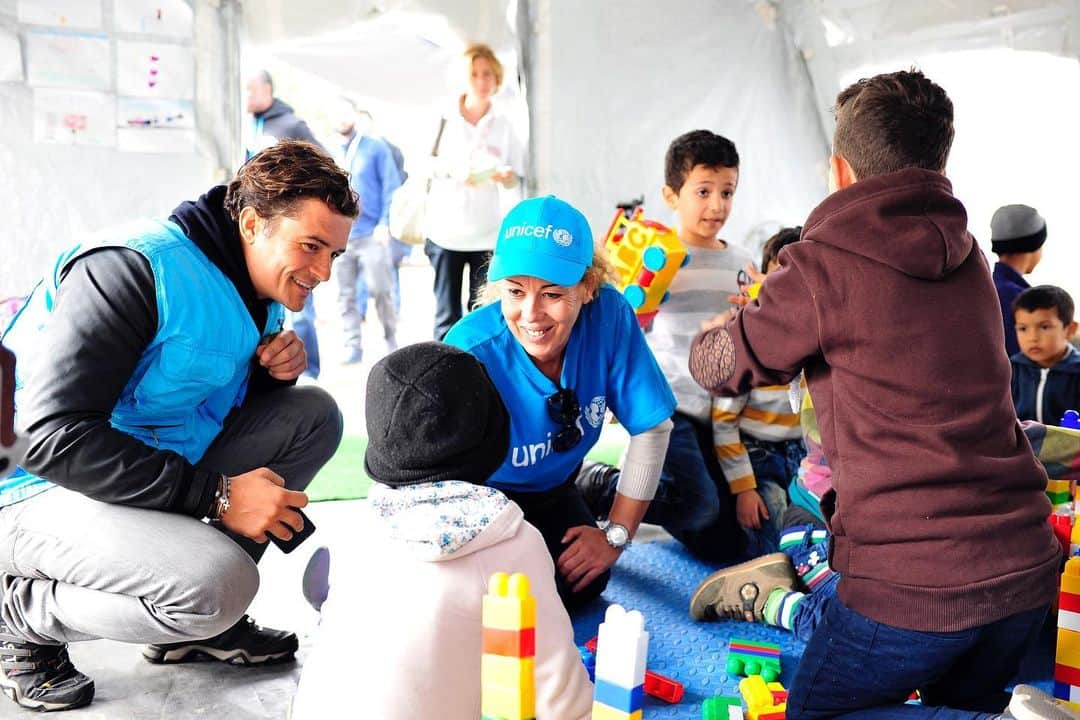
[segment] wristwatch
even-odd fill
[[[623,549],[631,544],[630,534],[628,528],[621,524],[610,521],[608,521],[602,525],[607,543],[612,547],[616,549]]]

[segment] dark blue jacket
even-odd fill
[[[993,278],[1001,306],[1005,332],[1006,352],[1011,357],[1020,351],[1016,335],[1012,305],[1017,296],[1030,286],[1020,273],[1010,266],[1000,261],[995,264],[993,271]]]
[[[1047,425],[1059,425],[1065,410],[1080,410],[1080,353],[1070,345],[1065,357],[1051,368],[1043,368],[1019,352],[1011,357],[1012,369],[1012,397],[1019,420],[1034,420]]]

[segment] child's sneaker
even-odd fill
[[[1021,684],[1013,688],[1012,697],[1007,710],[1003,717],[1018,720],[1080,720],[1080,713],[1061,703],[1045,692],[1033,686]]]
[[[783,553],[772,553],[747,562],[721,569],[702,581],[692,596],[690,604],[690,616],[696,620],[709,620],[719,618],[727,618],[745,620],[749,622],[761,621],[766,600],[773,589],[793,590],[796,585],[796,579],[790,559]]]

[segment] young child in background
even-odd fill
[[[741,556],[746,542],[737,523],[732,495],[724,478],[713,442],[712,397],[691,378],[687,365],[690,346],[701,322],[728,306],[728,297],[738,292],[738,272],[752,260],[747,252],[717,237],[731,213],[739,178],[739,156],[733,142],[708,130],[693,130],[674,139],[666,152],[663,194],[666,205],[678,215],[678,237],[687,247],[692,260],[679,270],[669,290],[670,294],[645,337],[676,396],[677,404],[659,487],[643,521],[661,525],[696,555],[714,562],[728,562]],[[612,504],[617,476],[616,469],[587,461],[577,483],[595,513],[602,517]],[[752,484],[742,487],[756,496]],[[783,510],[783,503],[769,509]]]
[[[790,387],[785,384],[758,387],[743,395],[712,398],[713,436],[716,454],[730,490],[735,497],[737,521],[747,534],[747,555],[755,558],[779,550],[782,516],[787,504],[787,489],[806,453],[797,411],[792,406]],[[801,227],[781,229],[764,244],[761,267],[765,277],[778,267],[777,257],[781,249],[799,239]]]
[[[710,392],[731,396],[761,385],[788,383],[803,370],[817,411],[825,454],[833,468],[833,487],[821,501],[832,533],[828,556],[841,579],[801,659],[787,700],[788,720],[846,717],[940,717],[982,719],[1002,713],[1011,700],[1004,690],[1039,631],[1056,590],[1061,550],[1048,524],[1047,479],[1017,421],[1008,388],[1009,374],[1001,322],[991,309],[998,301],[987,264],[967,229],[967,215],[943,173],[954,134],[952,104],[944,91],[918,71],[901,71],[858,81],[838,95],[829,196],[809,215],[801,240],[781,252],[779,269],[765,282],[758,301],[707,324],[690,352],[690,373]],[[774,584],[749,595],[731,593],[731,583],[715,583],[704,602],[722,613],[734,605],[758,619]],[[1025,688],[1012,696],[1012,709],[1030,711],[1032,695]],[[1046,717],[1080,717],[1049,702]],[[919,689],[923,705],[901,708],[912,690]],[[942,308],[973,307],[973,313],[947,313]]]
[[[480,718],[481,709],[482,601],[489,577],[497,571],[526,573],[536,600],[535,665],[536,717],[582,720],[590,717],[593,689],[574,642],[571,623],[555,588],[553,564],[540,533],[523,519],[521,508],[484,483],[503,461],[509,448],[509,417],[498,392],[481,364],[471,355],[443,343],[426,342],[405,347],[383,358],[371,369],[366,392],[367,447],[364,468],[375,481],[346,547],[336,547],[330,585],[315,646],[305,663],[293,707],[292,720],[346,717],[409,720],[416,718]]]
[[[991,218],[991,250],[1000,257],[993,269],[993,278],[1001,309],[1004,324],[1006,354],[1011,357],[1020,350],[1012,320],[1013,302],[1022,291],[1030,287],[1024,276],[1032,272],[1042,259],[1042,248],[1047,238],[1047,221],[1033,208],[1019,203],[998,208]]]
[[[1059,425],[1066,410],[1080,410],[1080,354],[1068,341],[1076,333],[1077,324],[1074,320],[1074,302],[1066,291],[1056,286],[1042,285],[1024,290],[1013,303],[1015,329],[1020,351],[1012,356],[1012,397],[1019,420],[1031,420],[1050,425]]]

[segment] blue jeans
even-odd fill
[[[801,439],[784,441],[763,441],[743,436],[742,440],[747,449],[750,461],[756,480],[758,492],[767,507],[769,517],[758,530],[746,529],[747,541],[746,555],[751,558],[778,551],[784,511],[788,505],[787,489],[806,453],[805,446]]]
[[[957,632],[938,633],[907,630],[879,623],[849,609],[836,595],[827,604],[822,621],[806,648],[792,684],[787,704],[787,720],[815,720],[819,718],[857,718],[861,720],[905,718],[934,718],[938,720],[996,718],[1006,707],[1010,697],[1004,690],[1016,674],[1023,656],[1036,639],[1048,611],[1046,607],[1018,613],[988,625]],[[906,698],[918,688],[924,705],[905,705]]]
[[[430,261],[435,273],[433,288],[436,302],[436,309],[434,327],[434,340],[441,341],[451,327],[477,304],[481,287],[486,283],[488,266],[491,258],[491,251],[466,252],[446,249],[434,243],[430,239],[425,241],[424,251]],[[469,267],[469,299],[466,309],[461,306],[463,269]]]
[[[717,562],[732,561],[741,555],[745,542],[735,516],[734,501],[715,456],[711,426],[697,422],[677,411],[671,419],[674,424],[656,494],[644,517],[645,522],[660,525],[698,556]]]
[[[315,327],[316,313],[313,300],[313,294],[309,294],[303,309],[299,312],[290,312],[289,315],[292,326],[296,334],[304,344],[307,355],[307,367],[304,373],[314,379],[318,378],[320,371],[320,362],[318,341]]]

